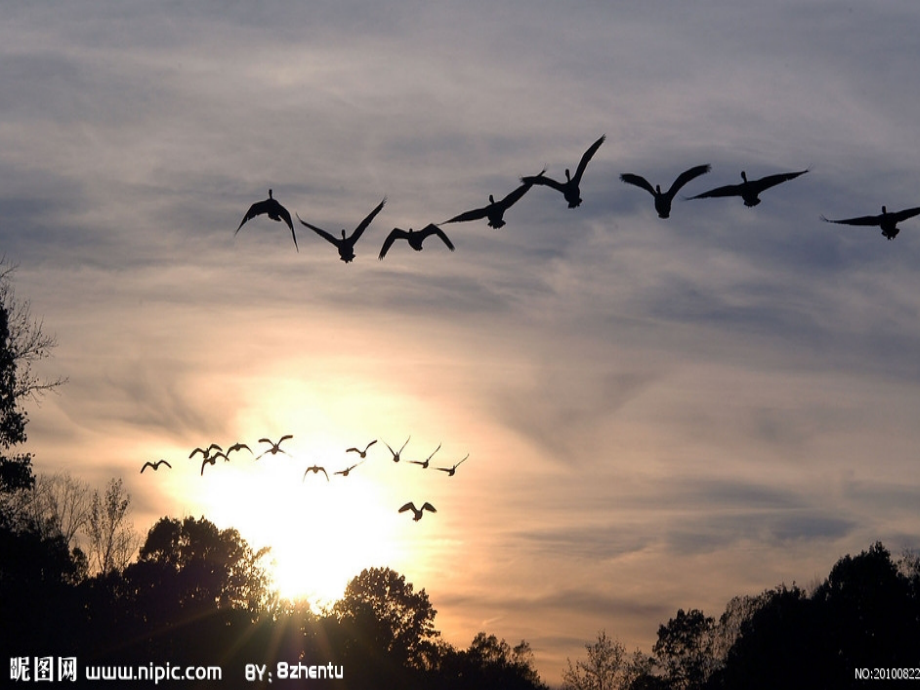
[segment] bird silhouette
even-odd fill
[[[344,452],[357,452],[362,459],[366,458],[366,455],[369,448],[377,442],[376,438],[365,446],[364,450],[361,450],[355,447],[349,448]]]
[[[285,440],[293,438],[293,435],[288,434],[281,437],[276,443],[267,438],[259,439],[259,443],[268,443],[271,447],[263,452],[255,458],[257,460],[267,454],[275,455],[280,452],[288,455],[290,454],[280,448],[280,444]]]
[[[392,447],[391,447],[385,442],[393,457],[392,458],[393,462],[400,462],[400,455],[402,451],[405,447],[411,438],[411,434],[407,440],[402,446],[399,451],[393,451]]]
[[[401,513],[410,510],[414,513],[413,521],[420,521],[423,515],[423,511],[427,510],[434,513],[437,512],[433,505],[426,501],[420,508],[416,508],[413,502],[409,502],[401,507],[398,512]]]
[[[822,216],[821,217],[825,222],[858,226],[877,226],[881,228],[881,234],[889,240],[894,239],[899,233],[900,229],[895,226],[905,220],[920,214],[920,207],[911,208],[896,212],[889,213],[883,204],[881,215],[871,216],[865,216],[846,219],[832,220]]]
[[[201,453],[204,458],[210,457],[210,452],[215,449],[219,451],[224,450],[218,445],[214,443],[205,448],[197,447],[189,454],[189,459],[193,458],[196,454]]]
[[[489,195],[489,205],[481,208],[471,210],[458,215],[443,223],[463,222],[487,218],[489,227],[500,228],[505,225],[503,218],[505,212],[525,194],[531,188],[532,183],[526,182],[499,201],[495,201],[493,195]]]
[[[665,219],[669,218],[673,200],[678,191],[691,180],[710,171],[711,166],[707,164],[693,167],[680,174],[666,192],[662,192],[659,185],[653,187],[644,177],[629,173],[620,174],[620,179],[625,183],[633,185],[645,190],[654,196],[654,207],[660,218]]]
[[[740,173],[744,183],[736,185],[729,185],[716,188],[689,198],[694,199],[736,196],[741,196],[746,207],[754,207],[760,203],[759,194],[772,187],[795,178],[807,172],[807,169],[802,171],[775,174],[756,180],[748,181],[745,170]]]
[[[325,469],[320,466],[314,465],[307,468],[304,473],[302,481],[305,481],[306,475],[310,472],[317,474],[321,471],[325,476],[328,482],[329,480],[329,476]]]
[[[437,470],[446,472],[450,476],[454,476],[455,473],[459,465],[463,463],[469,456],[468,453],[462,460],[458,462],[450,468],[436,467]]]
[[[228,447],[226,452],[227,454],[245,449],[253,454],[252,450],[248,445],[243,443],[238,442]]]
[[[206,465],[210,464],[210,465],[214,466],[216,462],[216,456],[207,456],[203,458],[201,469],[201,475],[202,477]]]
[[[439,445],[432,454],[427,457],[425,461],[408,461],[412,464],[416,464],[420,465],[423,469],[427,469],[429,465],[430,461],[433,456],[440,448],[441,444]]]
[[[355,257],[354,248],[355,244],[360,238],[373,219],[381,210],[386,202],[386,196],[380,203],[357,227],[351,236],[347,237],[344,228],[341,231],[342,238],[337,238],[331,234],[315,226],[308,223],[297,216],[300,223],[312,230],[317,234],[336,246],[341,259],[345,263],[351,262]]]
[[[159,469],[160,465],[165,465],[171,469],[172,468],[171,464],[164,459],[161,459],[154,463],[149,461],[145,462],[140,471],[140,473],[143,473],[145,469],[149,466],[155,471]]]
[[[421,251],[424,240],[432,235],[437,235],[452,252],[456,249],[445,233],[436,224],[429,224],[420,231],[415,231],[411,228],[407,231],[395,227],[387,236],[377,259],[382,260],[389,250],[392,244],[397,240],[404,239],[409,243],[410,247],[416,251]]]
[[[536,176],[522,178],[522,182],[527,183],[552,187],[562,193],[570,208],[577,208],[582,202],[580,195],[580,182],[588,163],[605,140],[606,136],[604,135],[591,145],[583,155],[579,163],[574,176],[570,176],[570,168],[565,169],[566,182],[560,182],[545,176],[542,172]]]
[[[295,245],[295,249],[299,250],[290,213],[278,201],[274,199],[272,189],[269,189],[269,198],[263,201],[254,203],[249,209],[234,234],[234,237],[246,222],[259,215],[263,214],[267,214],[270,219],[285,222],[291,230],[293,240]]]
[[[348,467],[344,470],[334,472],[334,475],[340,475],[344,477],[347,477],[351,471],[357,467],[358,465],[363,464],[364,460]]]

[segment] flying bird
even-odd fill
[[[357,452],[362,459],[366,458],[366,454],[369,448],[378,441],[375,439],[366,445],[363,451],[359,449],[354,447],[346,449],[345,453],[346,452]]]
[[[252,454],[252,450],[248,445],[243,443],[237,442],[228,448],[226,452],[227,454],[245,449]]]
[[[645,190],[654,196],[654,207],[660,218],[665,219],[669,218],[672,202],[678,191],[691,180],[710,171],[711,167],[709,164],[696,166],[680,174],[669,189],[665,192],[661,191],[660,184],[653,187],[644,177],[629,173],[620,174],[620,179],[625,183],[633,185]]]
[[[171,464],[164,459],[161,459],[154,463],[149,461],[145,462],[140,471],[142,474],[149,465],[154,471],[158,470],[161,465],[165,465],[171,469],[172,468]]]
[[[290,213],[278,201],[273,198],[272,189],[269,189],[269,198],[263,201],[254,203],[247,212],[234,234],[234,237],[246,222],[259,215],[263,214],[267,214],[270,219],[277,221],[283,221],[287,224],[291,231],[293,240],[295,245],[295,249],[299,250]]]
[[[736,185],[730,185],[719,187],[689,198],[694,199],[736,196],[741,196],[746,207],[754,207],[760,203],[759,194],[772,187],[795,178],[807,172],[807,169],[802,171],[783,173],[772,175],[756,180],[748,181],[745,170],[740,173],[744,183]]]
[[[201,475],[202,477],[206,465],[210,464],[210,465],[214,466],[216,462],[216,456],[205,456],[202,462],[201,469]]]
[[[583,155],[579,163],[574,176],[570,176],[570,168],[565,169],[566,182],[560,182],[544,176],[543,172],[536,176],[522,178],[522,182],[552,187],[563,194],[569,208],[577,208],[582,202],[579,185],[588,163],[605,140],[606,136],[604,135],[591,145]]]
[[[439,445],[432,454],[428,456],[425,461],[408,461],[412,464],[419,464],[423,469],[427,469],[429,465],[430,461],[433,456],[440,448],[441,444]]]
[[[469,456],[468,453],[463,459],[454,465],[450,468],[446,468],[440,467],[434,469],[438,469],[437,470],[446,472],[450,476],[454,476],[455,473],[459,465],[463,463]]]
[[[407,440],[402,446],[399,451],[393,451],[392,447],[391,447],[385,442],[393,457],[392,458],[393,462],[399,462],[400,458],[400,454],[407,444],[411,438],[411,434]]]
[[[204,458],[210,457],[210,452],[213,450],[222,451],[222,449],[218,444],[212,443],[206,448],[197,447],[193,450],[189,456],[189,459],[193,458],[197,453],[201,453]]]
[[[882,215],[870,216],[865,216],[846,219],[832,220],[821,215],[821,219],[830,223],[843,224],[859,226],[877,226],[881,228],[881,234],[889,240],[894,239],[898,234],[900,230],[896,225],[905,220],[920,214],[920,207],[911,208],[896,212],[888,213],[886,206],[882,205]]]
[[[533,183],[525,182],[500,201],[495,201],[493,195],[489,195],[489,206],[468,211],[454,217],[444,223],[462,222],[488,218],[488,226],[499,229],[505,225],[503,218],[504,213],[530,189]]]
[[[325,476],[328,482],[329,480],[329,476],[325,469],[320,466],[314,465],[307,468],[304,473],[302,481],[305,481],[306,475],[310,472],[317,474],[321,471]]]
[[[344,477],[347,477],[351,471],[359,465],[364,463],[363,459],[361,462],[355,464],[348,467],[344,470],[334,472],[334,475],[340,475]]]
[[[255,458],[257,460],[267,454],[275,455],[280,452],[290,455],[287,452],[280,448],[280,444],[285,440],[293,438],[293,435],[288,434],[281,437],[276,444],[267,438],[258,439],[260,443],[268,443],[271,447]]]
[[[438,511],[428,502],[425,502],[420,508],[416,508],[413,502],[409,502],[401,507],[398,512],[401,513],[410,510],[414,513],[413,521],[420,521],[423,515],[423,511],[427,510],[434,513]]]
[[[420,231],[415,231],[411,228],[407,231],[395,227],[386,238],[377,259],[382,260],[387,253],[393,243],[397,240],[404,239],[409,243],[410,247],[416,251],[421,251],[424,240],[432,235],[437,235],[449,249],[450,251],[454,251],[455,247],[445,233],[436,224],[429,224]]]
[[[300,223],[309,228],[332,244],[335,245],[342,261],[349,264],[355,257],[354,248],[355,244],[362,235],[373,219],[382,209],[386,202],[386,196],[380,203],[357,227],[350,237],[346,237],[346,232],[343,228],[341,231],[341,239],[315,226],[308,223],[297,216]]]

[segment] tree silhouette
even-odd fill
[[[100,497],[98,490],[94,491],[88,515],[88,530],[90,538],[90,559],[95,570],[104,574],[116,570],[124,570],[137,548],[138,539],[131,523],[126,519],[130,506],[130,495],[124,490],[122,478],[109,480],[104,497]]]
[[[715,624],[714,618],[705,616],[702,611],[695,609],[685,612],[680,608],[675,618],[670,619],[667,625],[659,626],[658,639],[653,648],[657,663],[664,673],[664,677],[674,690],[692,690],[702,687],[712,670],[712,635]]]
[[[619,641],[609,638],[602,630],[593,644],[586,644],[587,661],[578,660],[573,666],[571,660],[567,660],[568,668],[562,672],[563,690],[612,690],[626,686],[624,680],[627,676],[627,657],[625,648]]]

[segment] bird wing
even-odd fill
[[[274,444],[270,439],[266,438],[262,438],[257,442],[264,443],[268,443],[272,445],[274,445]]]
[[[252,204],[235,232],[235,236],[239,231],[244,223],[261,214],[268,212],[270,199],[269,199]]]
[[[280,446],[280,443],[288,439],[292,439],[293,435],[292,434],[288,434],[283,436],[279,439],[278,443]]]
[[[728,185],[716,188],[689,198],[690,199],[712,198],[719,197],[739,196],[742,193],[743,185]]]
[[[457,467],[469,457],[469,454],[466,455],[468,456],[466,456],[454,466],[455,468]]]
[[[826,218],[822,214],[821,219],[826,222],[838,224],[844,224],[856,226],[879,226],[882,219],[882,215],[856,217],[847,219],[840,219],[834,220]]]
[[[143,473],[144,471],[148,466],[154,468],[152,469],[156,469],[156,466],[152,463],[148,461],[146,462],[145,462],[141,469],[140,473]]]
[[[681,188],[690,181],[695,178],[711,171],[711,165],[706,164],[693,167],[685,171],[678,176],[666,194],[672,199]]]
[[[375,439],[368,443],[364,450],[365,452],[373,445],[377,443],[377,440]]]
[[[488,214],[488,211],[491,206],[491,203],[490,206],[471,210],[460,214],[444,222],[444,223],[463,222],[486,218]]]
[[[582,157],[579,163],[576,171],[572,179],[576,185],[579,183],[588,163],[601,145],[606,140],[606,135],[602,135],[597,141],[592,144]]]
[[[431,512],[437,512],[433,505],[432,505],[428,502],[426,502],[422,505],[421,510],[428,510]]]
[[[550,187],[564,193],[566,184],[545,176],[545,169],[535,176],[528,176],[520,178],[522,183],[531,185],[535,184]]]
[[[158,461],[157,465],[162,464],[164,464],[171,469],[172,469],[172,467],[170,463],[165,460],[162,460],[162,459]],[[153,468],[156,469],[156,468],[157,467]]]
[[[437,235],[452,252],[456,249],[445,233],[435,224],[430,224],[418,232],[423,239],[433,234]]]
[[[329,481],[329,477],[327,471],[322,467],[317,468],[322,471],[328,481]]]
[[[350,238],[352,242],[357,241],[375,217],[382,209],[387,201],[385,196],[378,206],[359,224]]]
[[[920,207],[913,208],[907,209],[891,214],[894,218],[895,222],[898,223],[902,221],[920,214]]]
[[[382,260],[385,256],[395,240],[408,238],[408,233],[400,228],[394,228],[388,235],[385,240],[380,252],[378,256],[378,260]]]
[[[334,236],[330,233],[320,228],[310,224],[300,218],[298,213],[297,217],[300,223],[312,230],[317,234],[332,244],[338,246],[342,240]]]
[[[274,199],[271,200],[275,202],[275,210],[277,214],[281,217],[291,230],[293,234],[294,229],[291,216],[288,210]],[[295,245],[296,247],[296,237],[294,237]]]
[[[750,186],[756,189],[758,193],[786,181],[791,180],[809,171],[807,169],[802,171],[776,174],[764,177],[754,181],[749,182]]]
[[[190,453],[189,458],[189,459],[193,458],[195,454],[200,452],[203,456],[207,454],[205,450],[199,447],[197,447]]]
[[[647,191],[654,196],[657,194],[655,188],[643,177],[635,174],[627,173],[619,175],[622,182],[639,187]]]
[[[413,502],[409,502],[402,506],[398,511],[400,513],[404,512],[408,510],[412,510],[414,512],[418,512],[416,508],[415,507]]]
[[[524,183],[509,194],[503,199],[496,204],[502,207],[505,211],[506,210],[515,203],[530,189],[532,185],[528,183]]]

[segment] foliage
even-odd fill
[[[127,518],[130,505],[130,495],[124,489],[121,478],[110,480],[102,498],[97,490],[93,493],[87,522],[90,541],[90,561],[96,571],[106,574],[114,570],[122,570],[127,566],[137,547],[137,536]]]
[[[568,667],[563,673],[563,690],[612,690],[626,686],[624,681],[627,676],[627,657],[625,647],[619,642],[608,637],[605,631],[601,631],[593,644],[586,644],[587,661],[578,660],[574,665],[568,659]]]

